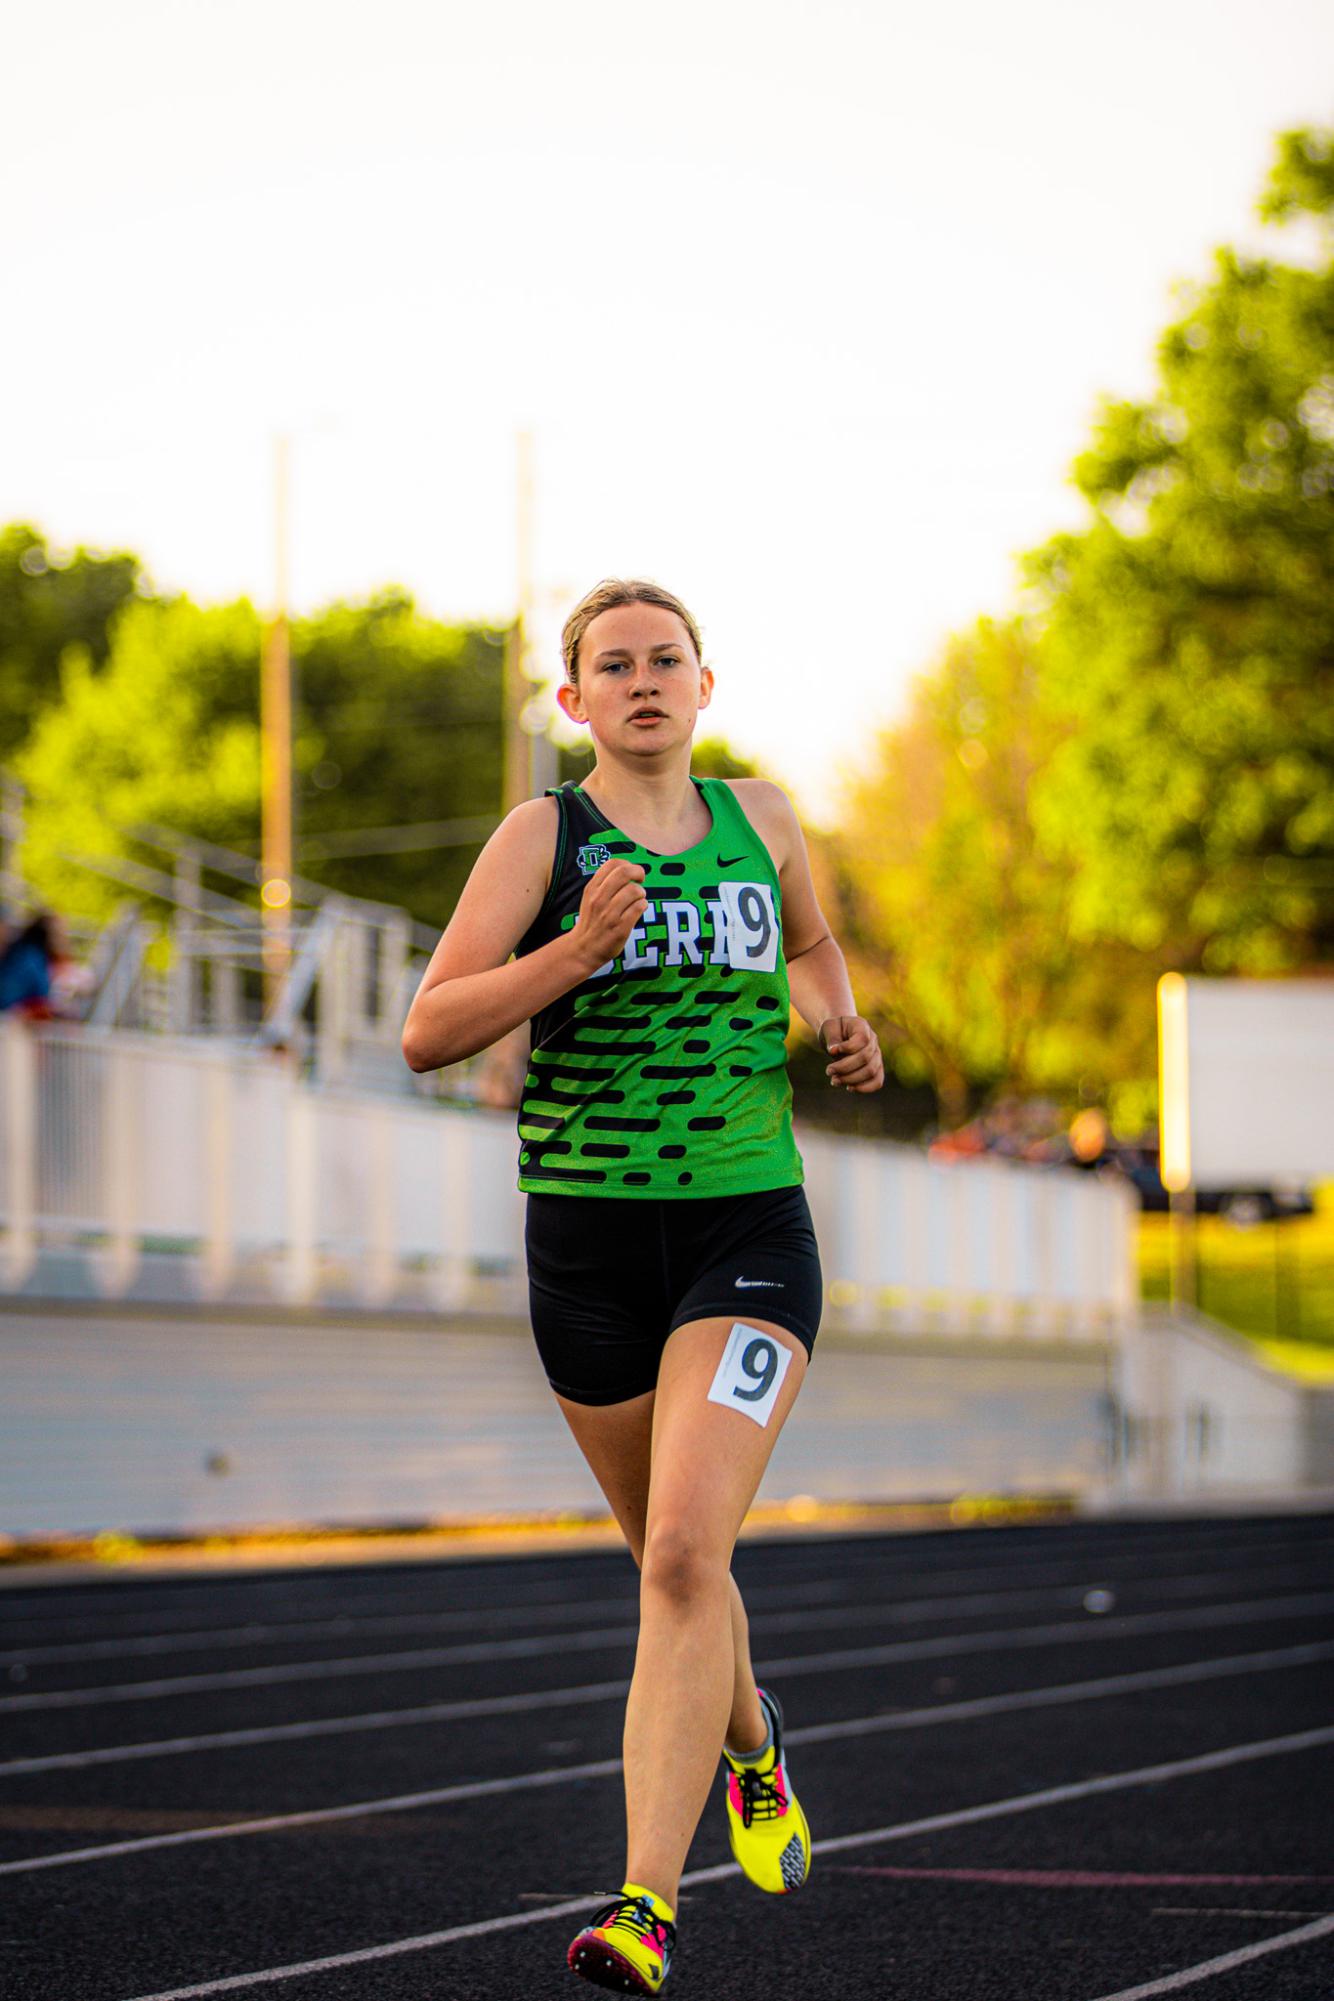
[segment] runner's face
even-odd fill
[[[598,743],[649,759],[689,741],[698,711],[709,704],[713,681],[711,670],[700,666],[685,625],[676,614],[656,605],[636,603],[605,610],[589,624],[579,649],[579,684],[564,683],[557,693],[561,708],[574,720],[588,723]]]

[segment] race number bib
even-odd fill
[[[763,1428],[767,1423],[791,1359],[791,1351],[774,1337],[737,1322],[733,1326],[708,1395],[708,1400],[735,1410],[751,1418]]]
[[[776,971],[779,933],[771,885],[762,883],[722,882],[718,891],[726,922],[728,964],[737,969],[770,972]]]

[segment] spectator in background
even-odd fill
[[[1054,1101],[1044,1098],[1025,1100],[1014,1096],[1002,1098],[956,1130],[938,1135],[927,1146],[930,1158],[944,1160],[999,1154],[1039,1166],[1068,1165],[1094,1170],[1114,1160],[1106,1114],[1097,1107],[1083,1107],[1063,1130],[1063,1113]]]
[[[988,1151],[1012,1158],[1022,1158],[1030,1142],[1028,1110],[1023,1101],[1015,1096],[999,1100],[992,1111],[989,1123]]]
[[[1071,1154],[1071,1165],[1085,1169],[1095,1169],[1112,1159],[1109,1144],[1110,1133],[1107,1118],[1099,1108],[1090,1106],[1076,1114],[1069,1127],[1067,1136]]]
[[[67,976],[78,971],[67,950],[61,920],[54,912],[40,911],[0,942],[0,1013],[14,1012],[30,1020],[56,1019],[73,1012],[69,1004],[77,992],[78,983]]]

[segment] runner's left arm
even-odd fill
[[[777,785],[763,783],[763,794],[746,804],[762,805],[765,836],[778,868],[782,899],[782,929],[791,1000],[833,1060],[825,1068],[831,1084],[865,1094],[880,1089],[884,1081],[883,1060],[874,1030],[857,1012],[844,957],[820,906],[812,878],[803,832],[790,801]]]

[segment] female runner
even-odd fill
[[[843,957],[816,900],[800,826],[785,793],[767,780],[691,778],[691,738],[714,685],[694,619],[675,596],[650,582],[608,580],[584,597],[564,626],[562,710],[591,731],[598,758],[587,778],[515,807],[482,851],[419,988],[403,1031],[404,1057],[416,1072],[457,1062],[531,1020],[531,1055],[519,1109],[519,1187],[527,1193],[526,1242],[533,1330],[553,1391],[641,1569],[640,1632],[623,1736],[628,1845],[624,1889],[571,1942],[567,1963],[586,1980],[624,1992],[658,1994],[670,1969],[681,1868],[723,1751],[730,1845],[746,1876],[777,1895],[800,1888],[810,1868],[810,1832],[787,1777],[779,1702],[754,1683],[744,1605],[729,1569],[736,1536],[803,1379],[819,1323],[823,1283],[791,1123],[785,1044],[790,998],[828,1052],[830,1084],[869,1093],[884,1082],[877,1038],[856,1012]]]

